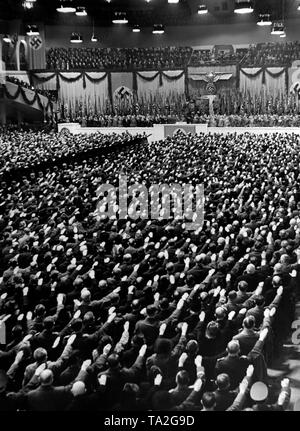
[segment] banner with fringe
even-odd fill
[[[288,68],[284,67],[261,67],[259,68],[241,68],[239,78],[239,87],[240,91],[244,93],[250,90],[251,96],[259,95],[262,90],[262,87],[264,87],[267,94],[274,95],[284,93],[286,93],[288,89]]]
[[[36,103],[41,110],[51,111],[52,114],[53,110],[53,105],[50,99],[49,99],[44,96],[42,97],[48,102],[43,104],[42,99],[39,93],[28,89],[24,89],[23,87],[19,85],[14,93],[10,92],[6,84],[3,86],[4,90],[4,94],[7,99],[12,100],[17,100],[21,95],[21,97],[26,105],[32,106]],[[33,97],[32,98],[28,97],[30,93]]]

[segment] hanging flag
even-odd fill
[[[33,36],[27,36],[26,41],[28,46],[29,68],[32,69],[46,69],[46,59],[45,36],[45,32],[43,26],[39,24],[39,35]]]

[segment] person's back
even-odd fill
[[[243,331],[232,338],[235,340],[239,341],[241,354],[244,355],[248,355],[253,348],[259,337],[258,333],[252,330],[246,332],[244,331]]]
[[[242,380],[246,372],[246,370],[249,364],[249,361],[247,357],[240,356],[240,350],[239,343],[237,340],[233,340],[228,343],[227,350],[228,355],[226,357],[218,359],[216,365],[215,371],[216,375],[223,373],[228,375],[230,379],[230,389],[235,389],[239,384]]]
[[[139,321],[136,323],[135,332],[137,335],[143,335],[145,339],[147,344],[150,345],[154,344],[155,341],[158,336],[159,332],[159,322],[156,318],[157,311],[156,307],[152,306],[148,306],[146,312],[147,310],[147,317],[143,320]]]
[[[28,392],[27,396],[28,410],[33,411],[60,411],[64,409],[68,402],[69,397],[66,391],[65,387],[55,387],[51,386],[41,386],[36,389],[32,391]]]
[[[243,321],[243,328],[241,332],[233,337],[233,340],[237,340],[239,343],[240,349],[240,353],[243,355],[248,355],[253,348],[257,341],[259,337],[259,333],[254,330],[254,329],[256,322],[254,316],[247,316]]]
[[[60,411],[64,410],[69,401],[73,398],[69,387],[53,387],[53,374],[51,370],[46,369],[41,373],[40,378],[40,385],[38,388],[28,392],[26,395],[27,409],[31,411]]]
[[[236,396],[236,392],[230,390],[230,378],[227,374],[223,373],[217,376],[216,381],[217,388],[214,392],[216,403],[215,410],[218,411],[224,411],[231,406]]]
[[[175,388],[170,394],[170,398],[172,406],[177,406],[181,404],[182,402],[186,400],[191,393],[192,392],[192,388],[185,386],[186,387]]]

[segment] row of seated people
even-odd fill
[[[237,48],[236,51],[224,51],[216,52],[215,50],[201,49],[193,49],[190,47],[170,47],[148,48],[52,48],[47,51],[47,68],[52,70],[55,69],[61,70],[82,69],[113,69],[124,70],[127,68],[139,69],[184,68],[188,66],[241,64],[243,66],[285,66],[300,58],[300,43],[296,41],[295,42],[279,43],[262,43],[255,45],[250,45],[249,48]]]
[[[169,69],[186,66],[191,56],[192,48],[184,47],[171,47],[163,48],[158,48],[67,48],[51,48],[47,53],[47,68],[64,70],[75,69],[113,69],[124,70],[128,68],[140,69],[171,68]]]
[[[38,93],[49,98],[53,99],[54,97],[53,90],[52,92],[50,91],[34,87],[29,83],[18,78],[14,76],[8,75],[6,77],[6,81],[9,82],[10,82],[23,87],[29,89]]]
[[[280,43],[263,43],[251,46],[241,62],[242,66],[271,66],[290,65],[294,61],[300,59],[300,44],[299,40],[294,42]]]
[[[220,114],[212,115],[204,114],[200,112],[190,112],[187,114],[182,113],[180,114],[134,114],[123,115],[103,114],[96,114],[85,117],[78,115],[63,116],[59,119],[59,123],[72,122],[77,122],[86,127],[151,127],[155,124],[172,124],[186,122],[192,124],[208,124],[209,127],[261,127],[300,127],[300,116],[297,114],[284,114],[280,115],[276,114],[240,114],[224,115]]]
[[[206,65],[234,65],[238,63],[242,59],[245,54],[245,49],[237,49],[236,52],[223,52],[215,53],[210,50],[195,49],[193,51],[189,65],[194,67]]]
[[[280,347],[289,334],[299,293],[300,237],[299,142],[295,135],[214,134],[193,136],[178,135],[161,141],[124,147],[120,151],[81,160],[80,155],[86,146],[100,145],[120,138],[95,134],[88,137],[2,130],[6,159],[17,154],[28,168],[24,175],[0,183],[0,232],[0,317],[1,323],[0,346],[0,410],[5,411],[26,410],[31,411],[168,410],[172,411],[281,410],[288,409],[291,390],[288,378],[271,385],[266,368],[280,352]],[[108,195],[108,209],[112,204],[113,214],[108,215],[97,191],[104,183],[118,194],[120,167],[129,184],[143,184],[148,188],[153,184],[203,184],[205,192],[205,221],[194,230],[187,229],[191,214],[169,216],[161,207],[153,218],[147,214],[148,206],[142,204],[147,194],[145,188],[140,191],[141,202],[136,206],[138,213],[119,218],[114,193]],[[72,148],[75,156],[58,167],[62,147]],[[47,156],[52,145],[54,152],[51,164],[43,171],[39,161]],[[27,145],[33,153],[28,167]],[[0,174],[4,173],[6,166],[2,164]]]

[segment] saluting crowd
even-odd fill
[[[132,141],[129,136],[81,135],[76,136],[2,130],[0,138],[1,165],[0,244],[0,411],[54,411],[151,410],[194,411],[281,410],[290,409],[290,383],[287,378],[272,386],[266,369],[280,353],[283,342],[290,333],[299,291],[300,238],[299,137],[293,134],[253,135],[221,134],[177,135],[158,142]],[[118,219],[118,205],[115,216],[109,218],[97,210],[99,186],[106,183],[118,188],[119,174],[127,175],[129,184],[144,184],[149,190],[153,184],[203,184],[205,193],[204,225],[194,231],[187,229],[188,220],[183,216],[165,217],[164,207],[156,220],[143,217]],[[17,177],[12,175],[16,166],[23,171]],[[127,146],[114,148],[126,140]],[[86,150],[99,150],[91,156]]]

